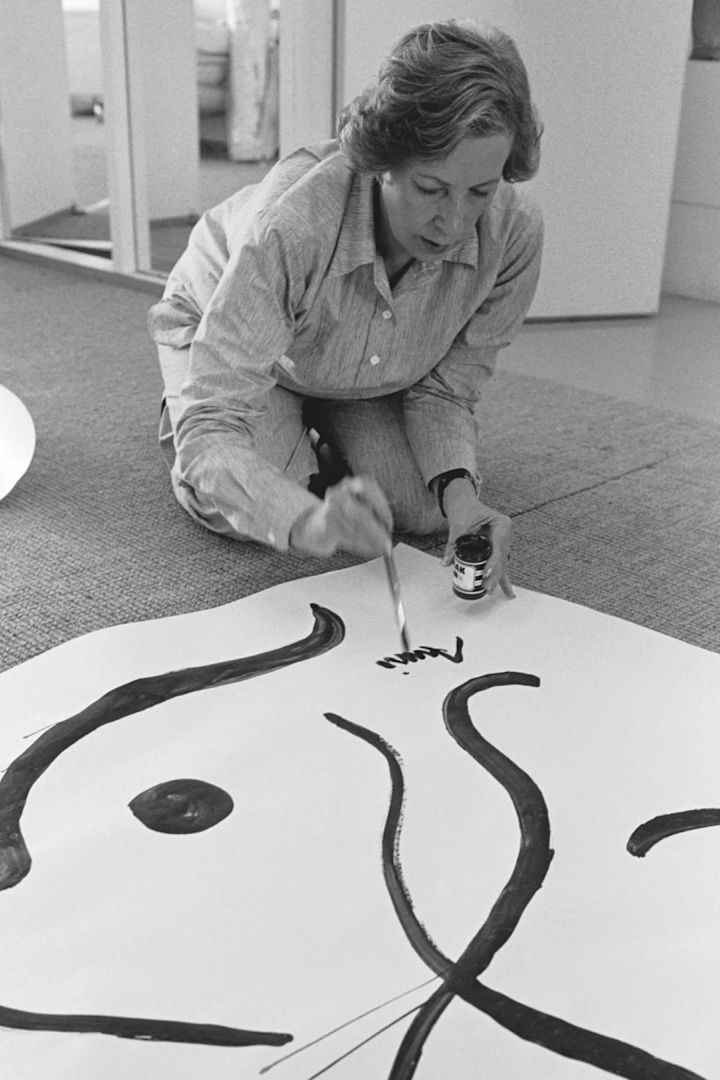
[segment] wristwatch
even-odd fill
[[[460,478],[467,479],[470,483],[477,495],[477,487],[475,479],[469,471],[463,468],[459,468],[440,474],[438,481],[437,479],[436,496],[438,501],[438,505],[443,517],[447,517],[444,506],[444,493],[447,486],[451,481]]]

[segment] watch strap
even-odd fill
[[[444,505],[444,492],[450,482],[460,478],[467,479],[476,491],[475,480],[469,471],[463,468],[458,468],[440,474],[436,488],[436,496],[438,501],[438,505],[443,517],[447,517]]]

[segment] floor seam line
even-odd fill
[[[608,477],[566,494],[551,498],[526,509],[507,515],[513,519],[535,511],[597,489],[607,484],[623,478],[652,468],[668,460],[673,455],[667,455],[662,458]]]

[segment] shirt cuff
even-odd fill
[[[299,483],[282,475],[275,469],[256,458],[251,464],[239,457],[234,467],[230,461],[218,460],[219,456],[215,448],[194,458],[183,472],[177,457],[173,469],[173,485],[177,499],[194,518],[213,531],[241,540],[252,540],[282,552],[290,550],[290,532],[295,522],[304,512],[317,506],[319,499]],[[245,473],[245,484],[237,479]]]

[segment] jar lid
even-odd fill
[[[471,562],[481,562],[487,560],[491,553],[492,547],[488,537],[482,534],[464,534],[457,539],[455,545],[455,554],[464,561]]]

